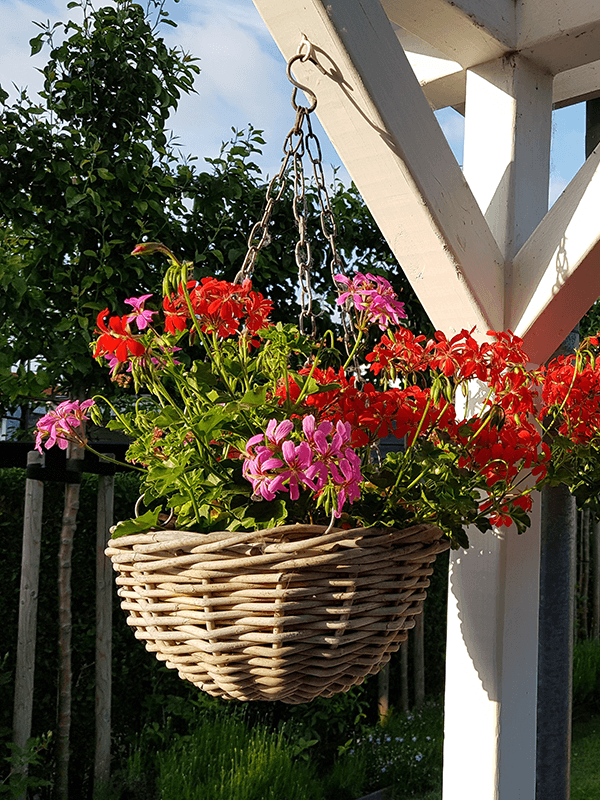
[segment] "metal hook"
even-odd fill
[[[136,502],[134,510],[135,516],[136,518],[140,516],[141,506],[143,503],[144,496],[142,494]],[[172,520],[174,517],[174,513],[172,508],[170,514],[168,518],[165,522],[158,523],[161,528],[165,528]]]
[[[303,33],[303,37],[296,54],[288,61],[287,68],[287,77],[294,87],[291,100],[294,110],[297,111],[305,107],[306,113],[310,113],[314,111],[317,105],[317,97],[313,90],[297,81],[292,74],[292,65],[298,61],[316,63],[313,56],[314,50],[313,45]],[[310,107],[299,106],[296,102],[297,92],[298,88],[304,91],[311,101]],[[306,48],[306,52],[302,51]]]
[[[297,55],[301,55],[304,62],[309,61],[316,63],[316,59],[314,57],[314,46],[310,41],[304,33],[302,39],[298,47],[297,51]],[[305,46],[306,48],[306,53],[303,55],[302,51]]]

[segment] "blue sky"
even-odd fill
[[[281,146],[294,118],[290,103],[290,89],[285,73],[285,63],[262,21],[251,0],[182,0],[177,4],[167,0],[167,9],[179,28],[163,27],[163,35],[170,45],[180,45],[199,59],[201,72],[196,81],[197,94],[183,98],[171,125],[181,141],[182,150],[197,156],[199,160],[217,155],[222,142],[230,138],[232,128],[243,129],[250,124],[264,131],[267,142],[261,167],[265,173],[273,174],[279,167]],[[39,32],[33,21],[66,19],[78,10],[67,10],[67,0],[0,0],[0,84],[9,91],[13,82],[20,87],[28,86],[33,96],[40,86],[39,73],[35,70],[46,62],[45,50],[31,59],[28,41]],[[584,138],[585,106],[581,104],[554,113],[550,198],[552,202],[565,187],[584,161]],[[459,162],[462,163],[462,118],[450,109],[439,113],[438,118]],[[339,166],[339,159],[324,135],[320,134],[324,156],[328,164]]]

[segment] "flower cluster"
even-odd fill
[[[521,340],[510,332],[489,332],[486,338],[476,337],[475,330],[464,330],[449,338],[439,330],[430,339],[399,325],[405,311],[386,280],[372,275],[335,276],[340,288],[339,304],[355,310],[356,337],[351,352],[342,356],[327,333],[320,341],[302,334],[294,324],[270,323],[271,302],[253,289],[249,280],[234,284],[215,277],[194,278],[188,263],[181,263],[162,245],[152,243],[135,248],[136,255],[160,251],[169,257],[162,302],[151,308],[152,294],[127,298],[125,313],[111,315],[106,308],[98,316],[94,357],[110,366],[113,380],[129,380],[145,399],[126,414],[100,397],[95,400],[110,408],[109,427],[124,431],[132,440],[126,459],[144,471],[145,504],[159,508],[137,522],[140,530],[155,523],[161,502],[172,510],[180,527],[205,531],[272,526],[292,521],[405,527],[422,521],[439,525],[457,545],[467,546],[465,528],[472,523],[484,532],[494,525],[515,525],[520,532],[528,526],[532,490],[564,481],[582,502],[600,513],[600,345],[597,336],[585,340],[574,355],[557,358],[545,367],[531,369]],[[80,428],[88,410],[102,423],[101,408],[91,400],[62,404],[39,422],[36,445],[65,447],[69,439],[85,440]],[[380,452],[380,441],[393,442],[384,458]]]
[[[350,300],[358,314],[357,321],[357,329],[365,331],[371,324],[377,324],[382,331],[387,329],[390,324],[398,325],[401,319],[407,316],[404,310],[404,303],[399,301],[389,281],[382,277],[357,272],[351,279],[341,273],[334,276],[335,281],[346,287],[337,300],[338,305],[344,305]]]
[[[252,291],[250,281],[246,281],[241,285],[231,283],[211,277],[207,277],[199,281],[188,281],[185,292],[181,284],[176,293],[170,293],[163,298],[166,330],[174,334],[187,328],[190,320],[196,322],[203,333],[226,337],[236,334],[243,322],[250,333],[254,334],[266,325],[269,314],[272,308],[272,303],[260,294]]]
[[[56,409],[49,412],[41,418],[37,424],[36,433],[36,449],[42,453],[42,442],[47,449],[57,444],[60,449],[66,449],[69,441],[85,444],[81,431],[83,421],[87,420],[86,411],[94,405],[94,400],[89,399],[83,402],[77,401],[65,401],[59,404]]]
[[[255,494],[267,500],[273,500],[277,491],[288,491],[291,500],[298,500],[301,486],[308,487],[318,500],[328,495],[335,497],[334,516],[338,518],[347,499],[351,503],[360,496],[360,484],[362,480],[359,457],[349,445],[351,430],[350,424],[339,421],[335,426],[329,421],[323,421],[317,427],[314,415],[307,415],[302,420],[302,440],[296,445],[289,437],[294,430],[294,423],[288,419],[278,424],[276,419],[270,420],[264,434],[258,434],[250,438],[246,445],[243,474],[251,483]]]

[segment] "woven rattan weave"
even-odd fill
[[[380,668],[406,638],[417,614],[421,613],[435,556],[449,547],[438,528],[422,524],[401,531],[378,528],[326,531],[322,526],[292,525],[253,532],[220,532],[208,534],[161,531],[112,539],[106,552],[112,558],[122,606],[137,637],[168,666],[211,695],[240,700],[277,700],[298,704],[346,690]]]

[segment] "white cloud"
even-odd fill
[[[171,46],[179,46],[199,59],[200,74],[195,83],[197,94],[183,97],[173,123],[174,129],[181,139],[184,150],[188,150],[199,156],[215,156],[222,141],[231,137],[231,128],[246,128],[249,124],[265,131],[270,151],[280,148],[284,136],[293,121],[283,58],[277,58],[264,44],[266,30],[261,29],[262,23],[251,3],[226,3],[215,6],[200,2],[188,9],[187,18],[165,36]],[[268,171],[272,172],[276,162],[269,158],[273,163]]]
[[[60,15],[53,3],[48,3],[44,10],[24,2],[9,2],[5,0],[0,3],[0,85],[14,98],[16,94],[13,84],[20,90],[28,87],[31,97],[42,87],[43,81],[41,74],[35,70],[44,66],[45,57],[43,52],[33,57],[30,56],[29,40],[41,31],[33,22],[33,20],[45,23],[49,18],[52,23],[59,19]]]
[[[178,137],[182,152],[197,156],[201,164],[204,157],[216,157],[223,141],[231,139],[233,129],[247,129],[248,125],[264,131],[264,155],[259,164],[264,173],[272,174],[279,169],[284,138],[294,123],[294,112],[290,103],[291,88],[286,76],[285,63],[251,0],[183,0],[180,4],[168,3],[166,8],[179,27],[161,26],[160,33],[171,47],[179,46],[199,59],[200,74],[195,83],[197,94],[183,95],[178,110],[171,120],[171,126]],[[48,56],[48,48],[31,58],[29,40],[40,32],[32,21],[66,20],[80,14],[79,9],[66,9],[66,0],[0,0],[0,84],[14,99],[16,95],[12,82],[20,88],[28,87],[32,99],[42,87],[42,76],[35,70],[44,66]],[[340,163],[339,158],[316,121],[315,130],[320,137],[326,166]],[[107,0],[97,0],[97,7]]]

